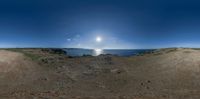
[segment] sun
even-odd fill
[[[97,37],[96,38],[96,42],[101,42],[102,40],[103,39],[99,36]]]

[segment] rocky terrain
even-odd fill
[[[168,49],[160,49],[150,53],[141,54],[137,56],[127,57],[121,57],[109,55],[102,55],[95,57],[91,56],[77,57],[70,57],[65,55],[65,53],[58,49],[0,49],[0,98],[3,99],[200,99],[200,50],[196,49],[182,48],[170,48]]]

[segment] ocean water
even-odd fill
[[[129,49],[125,50],[127,49],[120,50],[122,49],[117,50],[119,49],[108,49],[110,50],[106,49],[102,50],[104,49],[93,49],[95,50],[91,49],[80,49],[71,48],[67,49],[62,49],[67,52],[67,55],[72,56],[81,56],[88,55],[97,56],[103,54],[110,54],[120,56],[133,56],[141,53],[150,52],[154,50],[155,49],[131,49],[131,50]]]

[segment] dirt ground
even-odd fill
[[[40,49],[24,49],[10,50],[4,49],[0,50],[0,99],[200,99],[200,50],[196,49],[176,48],[171,48],[167,49],[160,49],[153,52],[130,57],[122,57],[107,55],[102,55],[95,57],[91,56],[79,57],[69,57],[63,54],[51,53],[49,51]]]

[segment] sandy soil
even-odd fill
[[[179,48],[174,48],[172,49],[163,49],[150,53],[142,55],[130,57],[120,57],[107,55],[103,55],[96,57],[89,56],[72,58],[59,54],[54,54],[38,49],[22,49],[19,51],[0,50],[0,99],[6,99],[10,98],[15,99],[200,99],[200,50]]]

